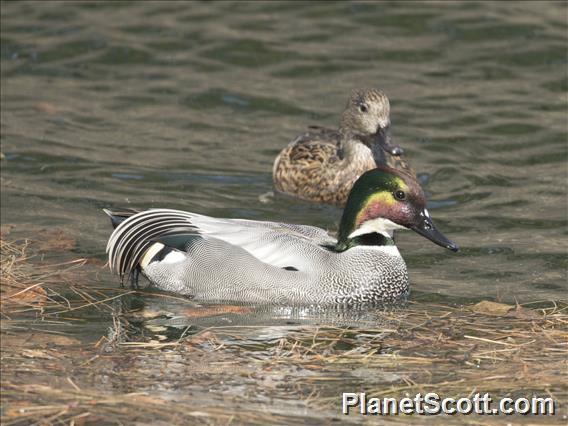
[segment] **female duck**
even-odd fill
[[[413,178],[393,169],[383,168],[368,171],[357,180],[349,196],[341,221],[337,239],[330,237],[325,230],[312,226],[234,219],[219,219],[177,210],[155,209],[133,214],[127,211],[115,213],[106,210],[116,227],[107,244],[110,267],[123,279],[129,275],[135,284],[140,271],[157,288],[193,297],[199,300],[289,304],[348,304],[391,301],[406,297],[409,287],[406,265],[392,239],[392,231],[396,229],[411,229],[437,244],[454,251],[459,248],[436,229],[425,207],[423,191]]]
[[[392,145],[390,134],[390,107],[388,97],[376,89],[354,90],[349,98],[342,116],[339,130],[316,127],[301,135],[284,148],[274,162],[273,171],[273,181],[276,190],[310,201],[339,205],[343,206],[354,183],[365,171],[384,165],[408,171],[408,167],[400,157],[403,152],[401,148]]]

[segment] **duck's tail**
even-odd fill
[[[132,210],[111,211],[103,210],[108,214],[115,229],[111,235],[107,244],[106,251],[108,253],[110,269],[119,275],[123,284],[126,276],[136,280],[141,264],[147,253],[152,252],[152,246],[164,247],[159,240],[165,237],[195,232],[195,227],[189,222],[187,214],[181,211],[165,209],[156,209],[139,212]]]
[[[114,229],[121,223],[128,218],[140,212],[138,211],[139,210],[124,208],[126,209],[116,210],[102,209],[109,216],[112,225]]]

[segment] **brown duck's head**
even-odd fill
[[[364,138],[378,134],[382,131],[385,132],[390,127],[390,107],[389,100],[383,92],[375,89],[357,89],[352,92],[348,100],[341,119],[340,131],[344,134],[349,133],[356,137]]]

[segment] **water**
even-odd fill
[[[4,2],[1,7],[1,78],[2,224],[16,224],[19,235],[32,238],[38,228],[60,229],[78,241],[73,256],[104,259],[104,248],[111,229],[102,207],[170,207],[216,216],[295,222],[336,229],[341,210],[277,198],[261,203],[260,197],[272,189],[271,170],[274,158],[289,141],[311,124],[336,126],[349,91],[357,87],[377,87],[390,96],[394,136],[424,184],[431,214],[441,231],[461,246],[459,254],[451,253],[410,232],[400,235],[398,245],[409,267],[414,309],[433,303],[461,304],[487,299],[527,302],[564,298],[567,286],[568,149],[567,3],[563,2],[281,3],[81,2]],[[185,375],[172,370],[164,381],[155,382],[173,356],[191,375],[196,365],[177,359],[178,353],[154,351],[136,358],[150,373],[146,384],[126,384],[136,364],[124,363],[130,357],[101,358],[101,387],[129,390],[158,389],[174,399],[184,398]],[[232,330],[242,337],[222,340],[225,349],[206,354],[218,358],[237,356],[241,365],[250,365],[239,345],[261,345],[256,359],[270,363],[278,348],[277,341],[312,314],[280,311],[251,318],[259,329]],[[397,373],[360,370],[360,376],[337,364],[335,378],[322,393],[336,396],[342,379],[349,376],[355,390],[363,382],[383,386],[409,383]],[[75,310],[74,334],[92,345],[113,323],[109,317]],[[383,327],[375,312],[349,315],[328,311],[317,321],[331,325],[364,320],[366,327]],[[305,404],[292,404],[285,388],[271,406],[274,413],[304,416]],[[161,298],[139,297],[138,302],[157,312],[191,309]],[[230,391],[240,397],[242,389],[257,392],[245,379],[233,376]],[[239,315],[226,314],[203,325],[238,325]],[[102,272],[98,287],[117,289],[118,278]],[[286,377],[309,381],[310,370],[290,370]],[[443,383],[450,369],[439,368],[434,375]],[[270,392],[266,391],[256,400],[263,411]],[[89,368],[88,351],[77,359]],[[215,387],[220,392],[228,388],[222,382]],[[229,403],[216,394],[219,405]],[[161,327],[160,316],[151,325]]]
[[[521,3],[513,5],[492,3],[413,4],[181,3],[3,3],[2,7],[2,153],[2,223],[30,223],[67,230],[78,238],[82,255],[102,257],[110,229],[101,207],[172,207],[218,216],[289,221],[335,228],[340,210],[279,200],[263,205],[258,197],[271,189],[271,165],[280,148],[311,124],[335,126],[347,96],[354,87],[378,87],[390,95],[394,135],[425,182],[431,213],[443,231],[462,246],[460,254],[449,253],[410,233],[401,236],[399,245],[409,267],[415,297],[486,298],[527,301],[563,297],[566,291],[567,153],[567,100],[566,3]]]

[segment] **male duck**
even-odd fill
[[[457,252],[458,247],[436,229],[426,209],[423,191],[410,175],[388,168],[379,168],[367,172],[358,179],[350,194],[341,220],[337,239],[330,237],[325,230],[312,226],[234,219],[220,219],[177,210],[154,209],[136,213],[129,211],[113,212],[105,210],[116,227],[107,244],[110,268],[123,279],[129,275],[136,285],[139,271],[157,288],[193,297],[199,300],[289,304],[347,304],[393,301],[407,296],[409,286],[406,265],[393,241],[392,232],[396,229],[411,229],[441,246]]]
[[[333,204],[343,206],[354,183],[364,172],[384,164],[402,170],[410,171],[410,167],[399,157],[404,153],[400,147],[392,145],[390,134],[390,107],[388,97],[380,91],[373,89],[361,89],[352,91],[342,115],[339,130],[316,127],[298,137],[282,150],[274,162],[273,171],[273,181],[276,190],[310,201]]]

